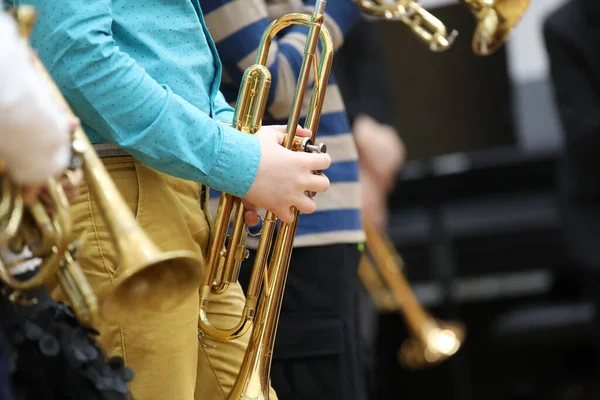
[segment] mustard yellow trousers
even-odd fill
[[[136,400],[225,400],[238,373],[250,334],[233,341],[221,341],[205,340],[205,346],[199,341],[197,328],[199,309],[199,297],[197,292],[171,312],[148,319],[139,324],[115,325],[101,321],[96,328],[100,332],[99,343],[109,355],[120,355],[135,372],[135,377],[131,385],[131,391]],[[202,185],[168,176],[152,169],[129,157],[111,157],[102,160],[128,206],[134,213],[139,224],[162,251],[191,250],[205,254],[210,234],[209,217],[201,201]],[[82,247],[79,253],[80,263],[97,296],[101,299],[110,295],[113,284],[127,266],[120,266],[112,241],[97,204],[84,184],[73,206],[74,231],[81,233]],[[234,284],[225,294],[211,297],[209,318],[216,326],[229,327],[234,325],[240,317],[245,299],[240,284]],[[54,288],[53,293],[56,298],[66,301],[59,288]],[[271,400],[276,400],[276,396],[271,388]]]

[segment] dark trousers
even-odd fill
[[[25,292],[29,302],[33,299],[37,300],[35,304],[21,305],[13,303],[5,296],[0,295],[0,329],[8,346],[4,354],[0,348],[0,365],[3,360],[3,356],[10,357],[9,376],[12,385],[11,389],[3,381],[6,375],[0,366],[0,400],[13,399],[4,390],[13,390],[16,400],[126,400],[128,390],[127,383],[133,378],[133,373],[124,367],[122,359],[118,358],[107,359],[94,340],[95,332],[87,329],[80,325],[71,309],[65,305],[54,300],[46,287],[38,287]],[[0,282],[0,292],[4,288]]]
[[[299,248],[293,250],[277,333],[271,372],[272,384],[280,400],[366,400],[366,393],[362,343],[359,327],[359,291],[358,264],[360,255],[357,244],[339,244],[335,245]],[[250,259],[245,262],[240,275],[240,283],[246,288],[255,254],[251,252]]]
[[[12,385],[10,381],[10,374],[9,369],[10,355],[8,345],[5,340],[2,330],[0,328],[0,400],[12,400],[14,397],[12,391]]]

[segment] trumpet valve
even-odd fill
[[[311,139],[307,137],[295,137],[291,147],[291,151],[298,151],[310,153],[327,153],[327,147],[325,143],[320,143],[315,145]]]
[[[304,137],[295,137],[292,146],[292,151],[300,151],[310,153],[324,154],[327,153],[327,145],[324,143],[314,144],[310,138]],[[316,192],[306,192],[306,195],[311,198],[315,198],[313,197],[316,196]],[[322,174],[322,170],[312,171],[313,174],[318,175]]]

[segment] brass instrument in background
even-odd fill
[[[478,23],[472,41],[472,48],[475,54],[480,55],[489,55],[495,52],[505,41],[512,30],[520,20],[522,16],[529,6],[530,0],[461,0],[462,3],[469,8],[476,18]]]
[[[4,164],[0,168],[0,246],[6,245],[12,237],[16,235],[22,219],[24,211],[23,199],[18,192],[19,188],[10,181],[6,175]]]
[[[495,52],[504,42],[512,30],[519,21],[529,5],[530,0],[460,0],[475,16],[477,20],[477,26],[474,33],[472,43],[473,52],[478,55],[489,55]],[[417,0],[354,0],[366,14],[388,20],[399,20],[403,22],[423,41],[429,45],[430,50],[438,52],[448,49],[452,44],[458,33],[455,29],[448,35],[445,26],[442,22],[420,6]]]
[[[178,305],[181,300],[197,290],[201,276],[202,255],[187,251],[162,252],[146,235],[125,203],[82,128],[74,130],[71,148],[80,160],[90,194],[96,199],[103,218],[114,242],[121,264],[129,266],[117,278],[113,291],[101,303],[103,317],[120,323],[125,319],[143,318],[145,310],[164,312]],[[21,221],[18,231],[23,232],[24,242],[32,251],[36,248],[38,239],[41,243],[53,245],[49,257],[60,257],[60,268],[57,272],[56,277],[74,307],[83,307],[79,314],[86,315],[85,307],[92,307],[87,311],[94,312],[96,302],[95,297],[74,257],[76,248],[68,243],[71,222],[66,215],[64,222],[51,224],[51,230],[45,228],[50,225],[41,210],[39,213],[30,213],[32,217]],[[29,6],[21,6],[11,11],[18,21],[22,37],[29,38],[36,18],[35,9]],[[71,118],[75,116],[40,60],[35,56],[34,61],[37,70]],[[64,195],[60,196],[60,186],[53,179],[48,187],[53,192],[55,187],[59,195],[53,196],[62,206],[57,209],[68,209]],[[42,278],[50,278],[50,269],[40,268],[41,275],[35,279],[35,284],[43,284]],[[19,193],[14,190],[10,192],[13,204],[18,204]],[[57,237],[56,232],[65,234]],[[9,278],[5,273],[3,279]],[[8,285],[15,284],[9,280]]]
[[[9,271],[9,267],[0,257],[0,278],[7,286],[17,291],[22,291],[43,285],[58,270],[62,256],[67,249],[68,243],[68,236],[71,232],[71,221],[68,209],[68,203],[62,188],[54,178],[48,180],[46,188],[53,201],[56,211],[52,213],[47,212],[41,201],[37,199],[25,208],[18,187],[10,182],[9,176],[2,176],[3,188],[0,202],[7,205],[0,215],[0,219],[4,217],[3,240],[0,245],[7,246],[13,253],[18,254],[27,246],[35,258],[40,258],[41,263],[38,273],[26,280],[16,280]]]
[[[294,222],[280,224],[272,252],[271,251],[277,217],[271,212],[267,211],[260,234],[256,257],[247,292],[247,298],[242,317],[236,326],[228,328],[218,328],[212,325],[207,317],[210,295],[223,293],[237,278],[242,261],[248,257],[245,245],[247,230],[244,220],[244,207],[239,198],[222,193],[217,213],[214,232],[209,246],[208,269],[200,293],[201,304],[200,309],[199,331],[201,336],[224,340],[234,339],[248,331],[254,321],[251,338],[235,384],[228,396],[229,400],[252,399],[268,400],[272,354],[282,301],[299,214],[298,210],[294,209]],[[269,25],[262,36],[255,63],[247,69],[242,80],[234,115],[234,127],[246,134],[253,134],[261,127],[271,80],[269,71],[266,67],[269,48],[274,37],[282,30],[292,25],[303,25],[309,28],[301,69],[287,125],[286,148],[296,151],[325,152],[326,148],[323,144],[313,145],[316,134],[333,59],[333,41],[323,25],[326,0],[317,0],[313,16],[297,13],[288,14],[278,18]],[[313,132],[313,139],[294,137],[300,118],[304,98],[312,68],[315,80],[305,127]],[[320,38],[321,54],[317,61],[317,47]],[[232,231],[227,234],[232,214],[233,218]]]
[[[456,322],[441,322],[436,320],[425,311],[412,291],[401,271],[403,262],[390,241],[383,233],[377,231],[368,221],[364,225],[367,237],[366,253],[361,258],[359,269],[360,278],[378,308],[383,311],[400,311],[412,336],[402,344],[398,355],[400,363],[409,368],[416,369],[437,364],[450,357],[457,352],[465,338],[466,333],[463,325]]]
[[[427,45],[432,52],[441,52],[450,48],[458,34],[457,30],[453,30],[448,34],[443,22],[419,5],[416,0],[354,0],[360,7],[364,13],[374,17],[382,18],[391,21],[401,21],[406,24],[417,37]]]

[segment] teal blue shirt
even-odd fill
[[[60,2],[41,0],[28,0],[40,13],[32,38],[32,43],[77,115],[93,143],[114,143],[150,167],[180,178],[204,183],[212,187],[241,197],[248,191],[255,177],[260,159],[260,144],[255,136],[241,133],[216,121],[231,122],[233,111],[220,92],[221,64],[213,41],[206,27],[198,0],[175,0],[152,2],[141,0],[64,0]]]

